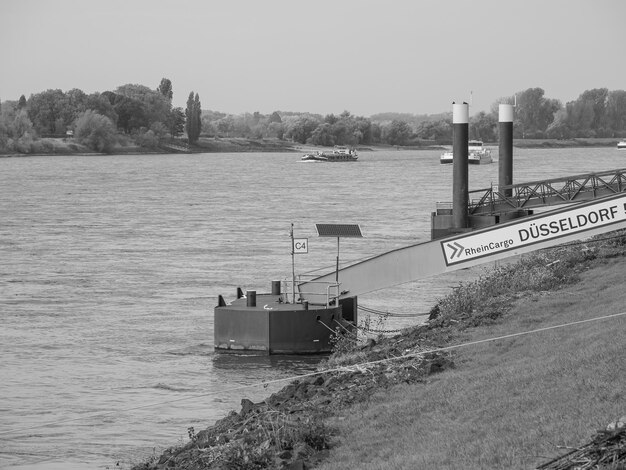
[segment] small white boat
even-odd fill
[[[329,152],[322,152],[318,151],[314,153],[306,153],[301,159],[301,161],[308,162],[337,162],[358,161],[358,156],[356,151],[357,150],[341,146],[335,146],[333,150]]]
[[[449,164],[453,163],[453,152],[451,151],[445,151],[440,157],[440,163],[443,164]]]
[[[621,140],[623,141],[618,142],[617,147],[617,149],[626,149],[626,140]]]
[[[483,164],[492,163],[493,161],[491,154],[491,150],[483,146],[483,142],[478,140],[470,140],[468,143],[468,164]],[[440,157],[440,164],[448,164],[453,163],[453,151],[445,151]]]
[[[492,163],[493,161],[491,156],[491,152],[488,148],[484,147],[483,142],[479,140],[470,140],[468,143],[468,158],[469,164],[481,164]]]

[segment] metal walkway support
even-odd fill
[[[470,191],[469,215],[490,215],[538,207],[589,200],[616,194],[626,191],[626,168],[602,172],[579,175],[569,177],[504,186],[499,185],[495,192],[493,188]]]

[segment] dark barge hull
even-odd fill
[[[333,331],[337,329],[341,334],[357,323],[357,297],[341,299],[337,305],[323,306],[308,305],[307,303],[284,303],[284,296],[272,294],[254,294],[254,302],[250,302],[250,291],[247,297],[242,297],[227,305],[222,302],[214,309],[214,338],[215,350],[219,352],[265,354],[323,354],[331,352]]]

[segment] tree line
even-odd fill
[[[31,95],[27,100],[23,94],[17,101],[5,101],[0,106],[0,151],[12,151],[24,153],[51,151],[52,144],[39,138],[52,137],[71,137],[81,144],[100,152],[110,152],[118,144],[134,144],[149,148],[157,148],[163,141],[182,136],[185,132],[190,143],[197,141],[200,133],[200,100],[198,94],[190,92],[191,102],[186,110],[172,105],[173,92],[171,81],[164,77],[156,89],[136,84],[121,85],[116,90],[87,94],[78,88],[64,92],[58,88]]]
[[[323,146],[344,145],[354,146],[383,144],[399,146],[433,144],[450,144],[452,140],[452,112],[433,115],[419,115],[395,113],[382,113],[368,117],[356,116],[347,111],[337,115],[275,111],[267,116],[258,112],[235,115],[202,109],[199,95],[191,91],[184,109],[172,105],[173,90],[171,81],[164,77],[156,89],[134,84],[120,85],[115,91],[87,94],[77,88],[66,92],[56,89],[30,95],[28,99],[23,95],[16,101],[5,101],[0,106],[0,151],[32,152],[49,150],[50,143],[39,139],[43,137],[72,135],[79,142],[98,151],[109,152],[120,142],[130,142],[145,147],[154,148],[171,139],[184,139],[194,145],[201,137],[264,139],[278,139]],[[548,98],[542,88],[529,88],[515,94],[514,139],[560,139],[606,137],[620,138],[626,136],[626,91],[601,88],[586,90],[575,100],[563,105],[559,100]],[[513,103],[513,98],[507,97],[495,100],[489,112],[480,112],[470,118],[470,137],[488,142],[497,142],[498,122],[498,103]]]

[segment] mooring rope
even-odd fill
[[[377,333],[390,334],[398,333],[402,331],[402,329],[391,329],[387,330],[383,329],[377,329],[369,328],[364,326],[360,326],[356,325],[356,328],[362,331],[373,333]]]
[[[8,434],[15,434],[29,430],[62,424],[100,416],[105,416],[186,401],[193,400],[218,394],[229,394],[243,390],[261,386],[266,387],[270,385],[336,372],[342,372],[358,370],[362,371],[363,367],[385,363],[401,359],[409,359],[428,354],[453,350],[476,345],[550,331],[588,323],[626,316],[626,312],[621,312],[577,321],[509,334],[447,346],[409,353],[401,356],[395,356],[348,366],[343,366],[287,377],[247,385],[243,385],[224,390],[215,390],[200,394],[122,409],[100,412],[88,413],[79,417],[34,425],[27,427],[0,431],[0,436]]]
[[[363,311],[369,313],[381,316],[389,317],[410,318],[429,315],[429,313],[397,313],[379,310],[359,305],[358,308]]]
[[[354,333],[356,332],[351,331],[345,327],[342,323],[335,319],[334,321],[343,329],[346,333],[351,334],[355,336],[355,338],[358,337],[358,334]]]
[[[321,324],[330,331],[334,334],[336,333],[335,330],[334,330],[327,325],[322,321],[321,320],[317,320],[317,322]]]

